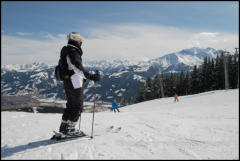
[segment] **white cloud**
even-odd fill
[[[214,38],[218,36],[220,34],[218,32],[214,33],[208,32],[202,32],[200,33],[194,34],[194,38],[198,39],[201,38]]]
[[[67,34],[58,34],[57,36],[61,39],[67,39]]]
[[[60,51],[62,46],[64,45],[65,41],[61,39],[52,40],[48,39],[44,40],[35,40],[24,38],[13,36],[2,36],[2,43],[1,47],[2,59],[2,64],[20,64],[31,63],[35,61],[40,61],[45,62],[51,64],[58,61]]]
[[[32,33],[20,32],[16,32],[17,35],[23,36],[27,36],[32,35]]]
[[[132,59],[144,57],[153,58],[159,57],[169,53],[196,46],[205,48],[208,47],[212,47],[218,49],[226,49],[234,51],[234,48],[238,46],[239,39],[238,34],[234,34],[217,32],[212,32],[202,31],[198,32],[190,31],[173,27],[139,24],[119,24],[121,25],[109,26],[105,26],[101,28],[90,29],[88,33],[83,34],[87,35],[84,41],[82,48],[84,53],[83,56],[83,60],[92,60],[109,58],[114,59],[123,57]],[[34,61],[41,61],[52,64],[56,64],[59,57],[60,51],[63,45],[66,45],[67,41],[66,36],[66,34],[59,34],[55,36],[51,34],[47,34],[45,40],[33,40],[25,38],[13,36],[2,36],[2,64],[15,63],[20,64],[33,62]]]
[[[202,32],[198,33],[195,33],[193,36],[193,38],[188,40],[190,45],[191,46],[195,46],[204,48],[209,46],[217,49],[226,49],[230,51],[234,51],[234,48],[237,47],[238,47],[239,40],[239,36],[234,34],[224,33],[214,32],[216,33],[206,32]]]
[[[162,56],[169,53],[196,46],[205,48],[208,47],[212,47],[218,49],[225,49],[234,50],[235,47],[238,46],[238,34],[232,34],[216,32],[197,32],[189,31],[186,29],[181,29],[173,27],[138,24],[123,24],[118,26],[113,26],[100,29],[96,29],[92,30],[89,34],[91,37],[86,40],[84,47],[87,52],[87,57],[90,59],[100,59],[105,56],[112,57],[122,56],[130,58],[135,58],[143,56],[145,57],[154,58]]]

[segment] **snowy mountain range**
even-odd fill
[[[191,70],[194,65],[200,65],[205,57],[215,58],[223,51],[210,48],[203,49],[203,48],[194,47],[189,49],[185,49],[175,53],[171,53],[161,57],[154,59],[138,61],[122,60],[113,60],[111,61],[105,60],[84,62],[84,66],[88,71],[93,72],[99,69],[101,76],[101,80],[97,85],[97,99],[106,102],[111,102],[114,98],[119,100],[124,96],[128,98],[132,97],[134,98],[137,90],[141,82],[146,80],[147,77],[151,77],[162,72],[163,74],[172,72],[177,73],[184,71],[185,72]],[[42,98],[65,99],[65,95],[63,89],[63,85],[61,82],[57,82],[54,78],[54,70],[55,66],[46,65],[45,63],[35,62],[33,64],[15,65],[2,65],[1,74],[2,78],[1,85],[1,92],[5,95],[20,95],[32,92],[38,90],[38,96]],[[93,87],[94,83],[91,81],[86,81],[84,93],[86,101],[93,101],[94,97],[94,91]]]

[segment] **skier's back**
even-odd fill
[[[75,126],[83,109],[83,85],[87,78],[88,79],[95,81],[99,81],[101,76],[97,73],[93,74],[91,74],[86,70],[84,68],[82,64],[82,55],[83,53],[81,47],[83,39],[79,33],[73,32],[69,34],[68,35],[68,42],[67,46],[64,46],[61,51],[61,58],[63,62],[63,72],[64,78],[63,83],[67,101],[66,106],[66,108],[62,116],[62,121],[59,130],[60,133],[67,134],[74,132],[75,132]]]
[[[115,110],[118,110],[116,111],[120,112],[118,108],[118,105],[116,101],[113,101],[112,106],[113,111],[116,112]]]

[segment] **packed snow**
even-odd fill
[[[223,90],[213,91],[192,95],[179,97],[179,102],[174,102],[174,98],[163,98],[127,106],[120,108],[120,113],[116,113],[109,111],[95,113],[94,134],[94,139],[80,139],[54,144],[47,144],[48,140],[53,134],[53,130],[58,130],[61,119],[61,114],[48,114],[17,112],[2,112],[1,127],[1,159],[101,159],[239,159],[239,89],[232,90]],[[92,113],[83,113],[81,121],[81,130],[88,134],[91,134]]]
[[[136,79],[142,82],[143,81],[144,81],[143,77],[135,74],[133,75],[133,79]]]

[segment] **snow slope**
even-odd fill
[[[93,140],[78,140],[49,145],[45,145],[46,139],[50,138],[52,134],[52,130],[58,130],[61,118],[61,114],[36,114],[20,112],[2,112],[1,133],[1,159],[239,159],[239,89],[233,90],[224,90],[214,91],[193,95],[179,97],[180,102],[175,103],[172,98],[159,99],[120,108],[120,113],[105,112],[95,113],[95,118],[94,135],[96,135]],[[91,129],[92,113],[82,113],[82,130],[89,134],[91,133]],[[27,144],[32,141],[32,144]]]

